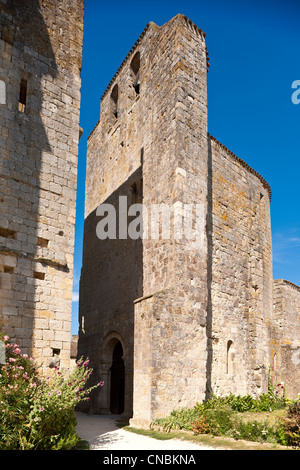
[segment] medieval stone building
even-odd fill
[[[83,0],[0,0],[0,7],[0,329],[20,344],[23,350],[36,358],[45,368],[53,363],[68,367],[70,358],[74,237],[79,130],[79,123],[83,26]]]
[[[208,59],[204,33],[182,14],[160,27],[151,22],[145,29],[118,70],[102,96],[100,118],[88,141],[83,264],[80,285],[79,354],[91,358],[96,380],[104,380],[106,385],[91,400],[91,409],[98,413],[122,413],[133,417],[131,424],[144,427],[156,417],[162,416],[179,407],[192,406],[206,398],[212,392],[218,395],[233,393],[257,395],[267,390],[269,370],[273,379],[286,381],[287,389],[291,395],[299,392],[299,324],[300,288],[286,281],[273,282],[270,207],[271,190],[267,182],[256,172],[208,133],[207,122],[207,81]],[[162,206],[175,209],[170,217],[175,229],[165,238],[162,233],[162,220],[158,234],[140,232],[140,236],[130,236],[130,225],[137,213],[132,208],[141,208],[151,214],[153,207]],[[182,218],[182,209],[192,205],[188,221],[193,228],[200,221],[199,241],[186,236],[177,237],[176,225]],[[106,223],[106,238],[100,231]],[[115,212],[116,220],[109,218]]]
[[[156,417],[165,415],[175,408],[192,405],[215,393],[259,394],[267,390],[268,378],[285,381],[288,394],[294,397],[299,391],[300,335],[299,328],[300,288],[284,279],[273,282],[270,212],[271,189],[262,177],[210,135],[207,128],[207,79],[208,59],[204,33],[183,15],[178,15],[162,27],[150,22],[103,93],[100,120],[88,140],[83,266],[80,287],[80,318],[78,354],[90,358],[95,380],[104,380],[105,385],[91,397],[91,410],[98,413],[122,413],[133,417],[132,424],[143,427]],[[83,25],[83,0],[0,0],[0,328],[45,367],[54,364],[69,366],[71,338],[71,308],[80,98]],[[163,209],[159,225],[151,222],[157,208]],[[107,237],[103,237],[103,219],[109,226]],[[103,217],[112,210],[117,219]],[[189,227],[187,232],[182,226],[183,218]]]

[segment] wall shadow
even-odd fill
[[[127,180],[104,201],[105,204],[110,204],[116,209],[117,221],[116,227],[117,239],[107,239],[101,240],[97,237],[96,228],[101,218],[96,215],[96,209],[86,218],[84,226],[83,257],[80,284],[79,307],[79,330],[78,357],[88,357],[91,361],[91,366],[95,371],[93,381],[103,380],[103,376],[112,365],[112,358],[107,358],[107,365],[101,358],[107,357],[107,353],[104,349],[104,339],[114,332],[124,340],[125,388],[125,412],[132,411],[134,324],[134,300],[143,295],[143,247],[141,238],[135,240],[128,238],[119,240],[119,196],[128,196],[128,207],[134,203],[141,203],[143,199],[142,172],[141,165]],[[137,217],[128,217],[128,225]],[[105,408],[103,404],[97,408]],[[101,389],[98,393],[105,393]]]
[[[4,257],[4,262],[12,264],[10,273],[7,266],[1,274],[0,297],[0,328],[7,330],[22,347],[25,352],[32,353],[32,334],[34,326],[34,314],[38,298],[36,294],[38,286],[44,282],[36,273],[35,261],[38,248],[37,241],[37,230],[45,207],[41,201],[41,191],[47,191],[47,187],[41,177],[42,157],[44,153],[53,154],[41,112],[45,105],[43,76],[53,82],[57,74],[57,67],[48,29],[38,0],[8,0],[4,3],[0,2],[0,21],[2,60],[0,75],[6,86],[6,103],[0,106],[0,114],[2,133],[0,140],[0,209],[1,215],[0,226],[9,230],[8,236],[0,236],[0,253]],[[26,83],[25,98],[26,104],[21,112],[19,105],[22,79]],[[44,248],[43,254],[47,254]]]

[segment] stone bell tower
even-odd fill
[[[207,123],[207,57],[204,33],[183,15],[178,15],[160,28],[152,22],[148,25],[126,58],[102,96],[100,120],[88,139],[84,244],[83,263],[80,287],[80,312],[79,355],[89,356],[99,376],[109,386],[93,399],[92,407],[95,412],[113,411],[112,400],[124,402],[123,411],[129,416],[134,409],[133,423],[148,421],[159,412],[166,413],[179,403],[183,406],[190,403],[190,389],[198,401],[205,397],[207,348],[205,331],[207,299],[207,246],[205,229],[207,206],[207,164],[208,146]],[[97,226],[100,220],[97,209],[102,204],[111,204],[118,214],[122,212],[120,196],[127,198],[128,206],[141,202],[151,218],[151,208],[163,205],[174,209],[171,216],[171,227],[175,226],[181,215],[179,207],[196,201],[200,209],[202,230],[200,240],[190,240],[176,237],[175,229],[166,237],[157,236],[150,230],[147,239],[133,239],[118,225],[119,233],[115,239],[100,240],[97,235]],[[122,374],[116,378],[113,357],[117,347],[121,350]],[[120,398],[112,398],[113,379],[119,383]],[[196,224],[197,215],[193,206],[190,216],[191,227]]]

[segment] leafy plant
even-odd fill
[[[198,416],[200,417],[191,422],[193,432],[195,433],[193,434],[206,434],[210,433],[210,426],[208,421],[206,417],[204,416]]]
[[[173,429],[180,429],[191,430],[196,434],[209,433],[218,436],[230,436],[236,439],[242,439],[254,441],[279,443],[285,445],[299,446],[300,438],[300,419],[299,415],[300,405],[298,401],[287,400],[283,393],[273,393],[275,389],[256,398],[249,395],[244,396],[231,394],[225,397],[212,396],[210,400],[207,400],[202,403],[197,403],[195,407],[190,409],[183,409],[174,411],[168,416],[157,420],[152,424],[159,424],[164,430],[169,432]],[[267,419],[263,422],[249,419],[251,414],[287,408],[289,403],[289,412],[285,421],[278,418],[271,424]],[[243,412],[248,412],[245,419],[240,416]]]
[[[21,351],[17,344],[10,344],[8,336],[2,336],[6,352],[6,362],[0,365],[0,450],[28,449],[39,450],[49,450],[70,449],[76,445],[78,438],[75,431],[76,425],[75,407],[78,402],[89,399],[90,392],[95,388],[103,385],[103,382],[86,389],[86,383],[93,371],[88,367],[89,361],[81,359],[73,370],[60,370],[56,367],[48,377],[44,377],[39,374],[38,368],[34,361]]]
[[[155,420],[154,424],[161,425],[164,431],[168,432],[172,429],[177,429],[192,430],[192,421],[199,417],[199,412],[195,408],[191,409],[185,409],[183,408],[178,410],[173,410],[169,416],[165,418],[160,418]]]
[[[250,441],[267,442],[277,442],[278,440],[277,436],[278,434],[276,427],[269,426],[267,422],[250,421],[244,422],[242,420],[238,420],[235,424],[232,432],[232,436],[236,439],[242,439]]]
[[[1,339],[5,344],[6,362],[0,365],[0,449],[14,449],[18,447],[20,435],[28,433],[28,417],[36,388],[39,380],[36,367],[31,359],[26,354],[22,354],[20,349],[17,344],[9,343],[9,337],[1,335]]]
[[[282,420],[282,431],[281,438],[284,443],[291,446],[300,447],[300,401],[297,401],[289,406],[288,413],[286,419]]]
[[[218,436],[223,435],[228,435],[231,430],[233,426],[233,420],[232,422],[233,413],[232,409],[226,404],[220,404],[211,409],[206,409],[204,414],[209,424],[211,434]]]

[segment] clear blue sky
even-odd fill
[[[292,104],[292,83],[300,78],[300,0],[185,0],[123,1],[85,0],[85,18],[82,77],[81,127],[85,130],[79,146],[78,185],[74,272],[72,333],[76,334],[78,330],[78,295],[81,264],[84,215],[84,200],[86,145],[88,136],[99,119],[101,96],[114,74],[148,22],[152,21],[160,26],[179,13],[184,14],[207,34],[206,41],[210,59],[210,67],[208,75],[208,116],[209,132],[238,156],[244,160],[267,180],[272,189],[271,215],[272,219],[274,279],[283,278],[300,285],[300,220],[299,197],[300,151],[300,105]]]

